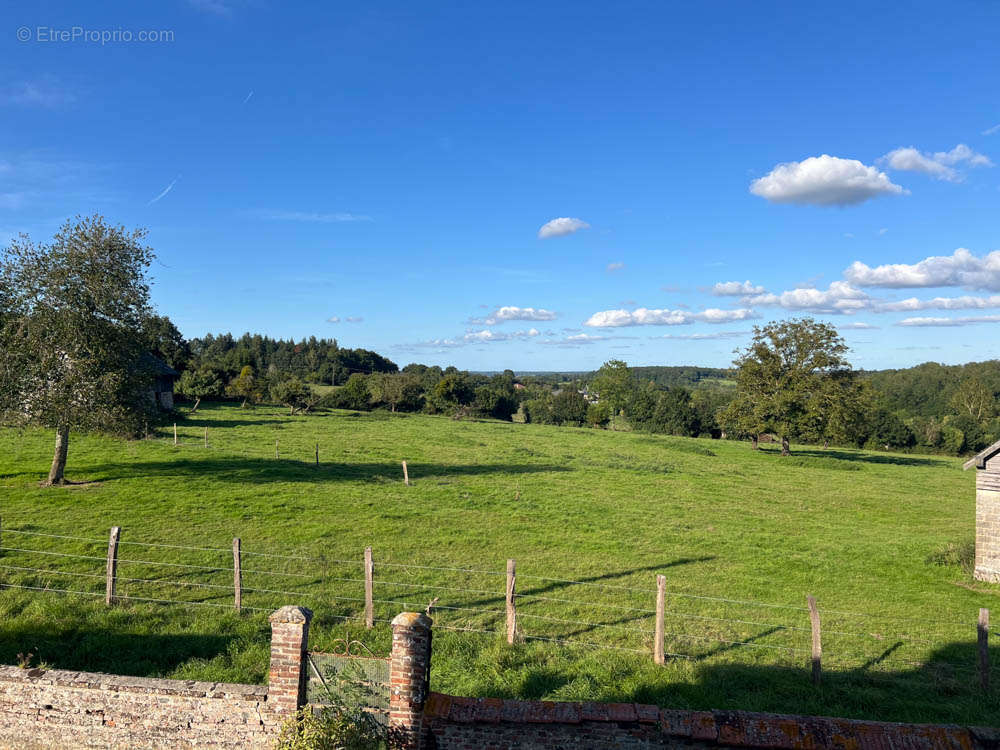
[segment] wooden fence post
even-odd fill
[[[410,486],[410,483],[408,475],[407,462],[402,460],[402,466],[404,477],[404,482],[405,486]]]
[[[981,608],[979,611],[979,616],[977,628],[978,640],[978,656],[981,688],[986,692],[989,688],[989,646],[988,642],[989,630],[989,608]]]
[[[174,438],[173,442],[174,446],[178,446],[178,439],[177,426],[176,421],[173,426],[173,438]]]
[[[664,643],[664,628],[665,606],[666,580],[665,575],[657,575],[657,588],[654,651],[654,662],[659,665],[665,664]]]
[[[364,551],[365,619],[366,628],[370,630],[374,627],[373,586],[373,569],[372,546],[367,546]]]
[[[204,432],[204,447],[207,448],[208,446],[208,427],[206,424]]]
[[[242,605],[242,582],[241,559],[241,538],[233,538],[233,545],[234,581],[234,607],[237,612],[241,611]]]
[[[516,635],[516,607],[515,603],[516,585],[516,564],[514,559],[507,559],[506,582],[506,614],[507,640],[508,644],[514,644]]]
[[[118,549],[121,528],[116,526],[111,528],[110,532],[107,556],[106,573],[106,605],[111,606],[115,600],[117,565]]]
[[[317,442],[315,450],[315,463],[317,470],[319,467],[319,445]]]
[[[279,457],[279,441],[277,438],[275,441],[275,458],[278,459]]]
[[[821,677],[821,661],[822,655],[820,618],[815,598],[811,595],[807,595],[807,603],[809,608],[812,640],[811,641],[811,650],[812,680],[814,684],[819,685]]]

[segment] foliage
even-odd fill
[[[582,394],[574,388],[565,388],[552,397],[550,411],[553,424],[567,424],[578,426],[586,423],[588,405]]]
[[[471,405],[476,396],[474,386],[468,375],[455,372],[446,374],[438,381],[431,393],[428,402],[434,412],[441,413],[453,413],[457,407]]]
[[[195,401],[191,411],[196,412],[202,399],[220,396],[223,390],[222,382],[219,376],[215,371],[205,368],[200,368],[196,370],[187,370],[182,373],[180,378],[175,382],[175,391],[180,395]]]
[[[405,372],[397,374],[389,373],[375,373],[366,380],[372,403],[388,406],[393,413],[398,410],[411,412],[420,410],[424,402],[424,396],[420,378],[412,373]]]
[[[847,346],[833,326],[807,318],[768,323],[762,327],[755,327],[752,342],[735,359],[737,394],[722,418],[733,430],[747,434],[776,433],[782,438],[782,453],[787,455],[790,438],[812,423],[814,429],[825,434],[839,410],[849,408],[841,403],[851,383],[850,365],[846,359]]]
[[[181,333],[167,316],[151,315],[145,322],[145,335],[149,351],[162,360],[170,367],[180,372],[187,368],[191,355],[190,346]]]
[[[153,402],[147,396],[153,376],[145,346],[147,325],[151,315],[147,271],[154,254],[144,243],[146,231],[108,225],[102,217],[96,215],[66,222],[48,245],[35,244],[23,234],[0,253],[0,381],[0,422],[34,423],[57,429],[57,445],[48,483],[62,483],[70,429],[93,429],[137,433],[153,412]]]
[[[271,398],[278,403],[288,407],[290,415],[302,411],[307,411],[315,405],[319,398],[312,389],[296,377],[292,377],[272,385],[270,391]],[[365,388],[365,396],[367,401],[367,392]]]
[[[230,382],[226,389],[226,394],[233,396],[242,400],[241,408],[245,407],[248,401],[259,403],[263,400],[264,392],[264,384],[260,382],[255,377],[251,365],[246,365],[242,369],[239,375]]]
[[[608,405],[612,425],[615,418],[626,405],[632,389],[631,377],[627,364],[620,360],[609,360],[600,368],[591,382],[592,389],[598,394],[600,401]]]
[[[388,747],[389,733],[388,728],[379,722],[371,711],[366,711],[363,707],[375,704],[375,691],[367,682],[364,672],[355,664],[349,663],[339,672],[331,668],[326,669],[324,684],[330,704],[317,713],[308,707],[301,710],[296,717],[286,722],[281,729],[275,750],[378,750]]]
[[[362,373],[353,373],[348,379],[346,384],[333,395],[332,404],[337,408],[357,410],[366,410],[370,408],[369,402],[371,397],[367,378]]]

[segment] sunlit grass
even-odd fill
[[[285,409],[206,406],[178,424],[179,446],[168,426],[146,441],[125,442],[98,436],[71,436],[68,488],[41,489],[54,441],[49,432],[0,430],[0,511],[3,545],[36,552],[0,551],[0,583],[101,593],[108,528],[122,526],[120,577],[119,593],[133,599],[106,610],[102,598],[11,588],[0,593],[0,661],[13,664],[28,649],[49,666],[204,679],[261,682],[267,674],[267,612],[284,603],[314,608],[313,647],[330,650],[335,638],[360,638],[378,653],[389,648],[386,624],[369,633],[352,617],[361,613],[361,559],[366,544],[375,549],[377,617],[386,621],[403,608],[422,609],[437,595],[436,622],[433,689],[456,693],[556,699],[636,700],[680,707],[757,709],[908,720],[997,724],[998,700],[981,695],[975,671],[975,622],[979,607],[992,604],[995,588],[972,582],[957,555],[973,536],[974,480],[957,459],[801,448],[789,459],[739,443],[412,415],[332,413],[289,417]],[[825,674],[820,689],[809,683],[807,594],[815,594],[823,611]],[[502,643],[504,572],[507,558],[517,559],[521,644]],[[659,668],[650,659],[657,572],[667,576],[667,652],[680,655]],[[231,613],[231,541],[242,538],[246,613]],[[133,542],[212,548],[220,552],[140,546]],[[8,533],[8,529],[80,537],[75,540]],[[198,602],[189,606],[143,602],[141,598]],[[403,486],[401,461],[406,459],[412,485]],[[12,568],[59,570],[67,576]]]

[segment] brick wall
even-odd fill
[[[271,656],[268,686],[262,686],[144,678],[60,670],[25,669],[0,665],[0,748],[61,748],[117,748],[128,750],[171,748],[271,748],[282,725],[304,702],[306,644],[311,613],[307,608],[285,606],[271,615]]]
[[[888,748],[907,750],[983,750],[1000,747],[998,730],[965,728],[956,726],[899,724],[831,718],[789,716],[731,711],[687,711],[662,709],[651,705],[554,702],[461,698],[433,693],[427,699],[424,718],[425,735],[424,746],[428,750],[537,750],[559,748],[578,750],[678,748],[741,748],[877,750]]]

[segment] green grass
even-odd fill
[[[389,630],[383,621],[370,634],[356,621],[363,589],[357,580],[364,547],[374,547],[378,619],[440,599],[437,611],[432,689],[465,695],[650,702],[672,707],[762,710],[897,720],[1000,725],[1000,700],[977,689],[975,639],[977,608],[992,606],[998,589],[971,581],[967,564],[974,517],[974,478],[957,459],[800,447],[790,459],[740,443],[398,414],[337,412],[291,417],[283,409],[206,406],[178,425],[182,445],[174,447],[170,428],[145,441],[125,442],[98,436],[72,435],[68,476],[81,484],[42,490],[54,438],[49,432],[0,430],[0,511],[3,545],[35,551],[0,550],[0,583],[101,593],[108,528],[122,526],[120,577],[119,592],[133,599],[107,610],[101,597],[9,588],[0,592],[0,663],[14,663],[28,650],[50,667],[259,683],[267,677],[268,612],[285,603],[302,604],[317,612],[310,641],[316,650],[331,650],[336,638],[359,638],[380,654],[388,652]],[[158,562],[225,567],[233,536],[243,539],[244,587],[287,593],[246,591],[242,616],[229,611],[231,572],[153,565]],[[507,558],[517,559],[520,625],[526,640],[510,648],[502,641],[504,572]],[[819,688],[809,684],[807,593],[817,596],[824,620],[824,680]],[[663,668],[650,663],[657,573],[667,577],[666,651],[676,654]],[[219,548],[220,552],[137,546],[128,542]],[[17,535],[12,529],[97,540]],[[191,606],[142,602],[140,598],[186,600]],[[402,485],[401,459],[407,459],[412,487]],[[15,567],[79,574],[38,573]]]

